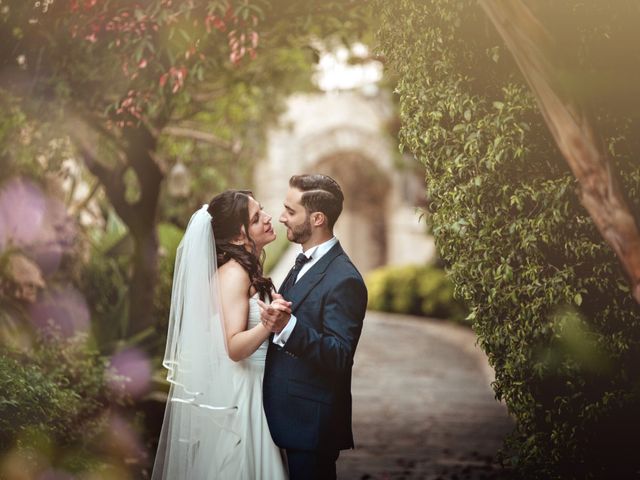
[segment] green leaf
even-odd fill
[[[576,293],[574,297],[574,303],[579,306],[582,304],[582,297],[580,293]]]

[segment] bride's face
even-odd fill
[[[264,212],[260,204],[253,198],[249,197],[248,209],[249,213],[249,236],[255,243],[257,248],[260,250],[269,243],[275,240],[276,235],[271,222],[272,216]]]

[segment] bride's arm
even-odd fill
[[[255,352],[259,347],[269,336],[271,332],[260,323],[251,329],[247,329],[248,324],[250,279],[245,270],[236,262],[232,260],[218,270],[220,286],[222,310],[229,357],[236,362],[245,359]]]

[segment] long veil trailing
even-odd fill
[[[163,366],[168,369],[167,378],[171,385],[151,480],[233,478],[232,472],[225,474],[225,469],[230,467],[241,438],[236,429],[237,403],[234,393],[232,363],[227,354],[217,278],[217,263],[210,215],[205,204],[191,218],[184,236],[177,250],[173,283],[167,343]]]

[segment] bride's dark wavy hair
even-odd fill
[[[263,263],[265,255],[264,251],[258,256],[255,242],[249,235],[249,197],[253,198],[253,192],[245,190],[228,190],[215,196],[208,205],[208,212],[212,218],[211,223],[214,235],[218,267],[222,266],[230,260],[235,259],[245,270],[249,275],[251,284],[256,290],[263,301],[267,298],[271,300],[271,292],[274,288],[272,280],[263,275]],[[231,242],[241,234],[242,225],[252,246],[252,252],[247,251],[244,245],[236,245]]]

